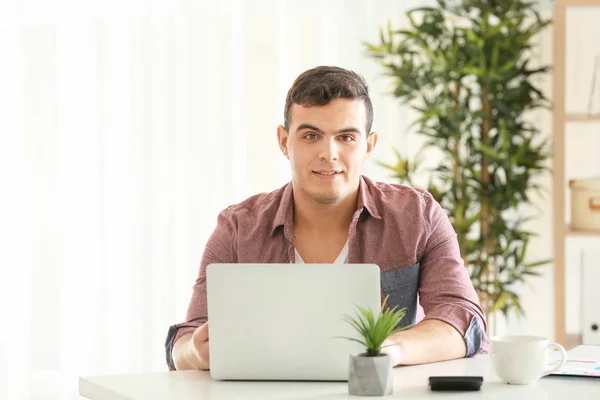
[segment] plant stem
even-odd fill
[[[484,292],[488,294],[485,305],[483,305],[486,316],[488,318],[493,304],[490,304],[490,298],[489,293],[492,272],[490,266],[490,245],[489,236],[490,212],[489,189],[490,185],[489,166],[488,156],[482,152],[481,157],[480,181],[483,191],[480,221],[481,237],[485,244],[483,254],[485,285]],[[489,89],[486,85],[482,85],[482,96],[481,100],[483,112],[483,116],[481,136],[481,144],[489,147],[491,124],[491,106],[489,98]]]
[[[453,163],[453,179],[455,187],[459,188],[459,194],[458,192],[459,199],[457,199],[460,205],[457,209],[455,206],[455,223],[459,226],[464,223],[466,211],[464,207],[464,198],[465,194],[464,192],[462,172],[460,168],[460,133],[454,136],[454,149],[456,156]],[[452,90],[454,96],[455,106],[455,110],[459,110],[460,105],[459,98],[461,86],[459,80],[454,82]],[[459,242],[460,255],[463,260],[464,266],[467,267],[467,254],[466,241],[463,240]]]

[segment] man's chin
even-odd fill
[[[338,192],[334,192],[331,191],[327,192],[317,192],[311,193],[310,197],[315,201],[321,203],[326,204],[330,204],[335,203],[340,200],[341,196],[342,195]]]
[[[333,204],[338,202],[342,200],[345,195],[344,186],[335,184],[326,185],[322,184],[316,185],[312,185],[310,184],[305,186],[303,185],[298,185],[298,188],[301,189],[304,194],[315,202],[323,204]]]

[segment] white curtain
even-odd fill
[[[183,320],[204,245],[221,209],[250,195],[280,187],[290,178],[287,162],[279,152],[274,129],[281,123],[286,92],[296,76],[306,69],[323,64],[345,66],[363,75],[370,84],[375,110],[375,127],[382,135],[374,160],[393,161],[392,143],[408,153],[417,147],[404,133],[412,115],[388,94],[391,87],[376,62],[366,57],[360,41],[378,41],[378,29],[389,18],[398,22],[405,10],[431,1],[313,0],[296,1],[194,0],[0,0],[0,269],[0,399],[76,399],[78,376],[166,370],[163,345],[168,326]],[[370,162],[364,172],[375,179],[390,180],[384,170]]]

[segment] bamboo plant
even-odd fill
[[[437,6],[412,9],[407,14],[409,28],[393,29],[390,23],[380,30],[380,43],[364,43],[370,57],[375,58],[392,79],[394,96],[418,112],[418,117],[413,126],[417,134],[425,136],[425,150],[434,148],[443,155],[438,165],[425,169],[417,158],[409,159],[396,150],[396,164],[379,163],[403,183],[413,185],[418,174],[429,178],[426,187],[449,215],[457,234],[461,254],[489,321],[496,312],[524,314],[516,286],[530,276],[539,274],[539,267],[551,261],[525,262],[528,243],[534,233],[526,230],[524,224],[536,215],[523,215],[523,205],[531,203],[533,193],[545,189],[535,179],[549,169],[550,145],[541,136],[539,127],[525,119],[527,112],[542,108],[550,109],[550,102],[537,85],[536,78],[544,76],[549,70],[548,66],[533,67],[534,38],[550,24],[538,14],[534,1],[516,0],[437,0]]]

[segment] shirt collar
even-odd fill
[[[358,199],[357,204],[357,211],[365,207],[371,216],[377,219],[381,219],[381,216],[377,207],[377,202],[372,192],[372,191],[376,189],[374,182],[365,176],[361,176],[360,178]]]
[[[293,192],[292,183],[290,182],[284,187],[283,192],[278,209],[275,216],[273,220],[273,224],[271,234],[280,226],[285,226],[289,229],[291,229],[293,218]]]
[[[293,192],[292,183],[290,182],[284,188],[280,203],[276,214],[274,218],[271,234],[280,226],[283,226],[289,229],[291,229],[293,217]],[[356,210],[360,211],[365,208],[373,218],[381,219],[375,198],[371,192],[374,188],[374,183],[368,178],[362,175],[360,178],[357,206]]]

